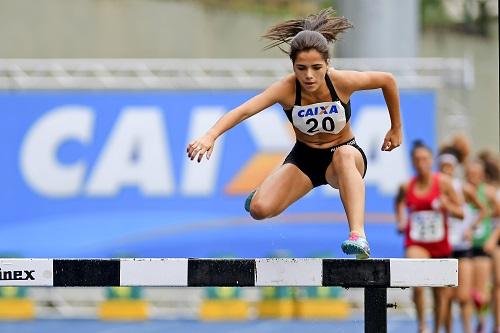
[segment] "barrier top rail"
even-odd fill
[[[67,89],[71,90],[86,89],[162,90],[195,89],[262,89],[291,72],[290,60],[282,58],[241,59],[201,59],[0,59],[0,90]],[[471,59],[465,58],[334,58],[331,63],[335,68],[365,71],[372,70],[392,72],[401,88],[423,88],[427,89],[447,87],[470,88],[474,85],[474,67]]]
[[[217,286],[237,287],[264,286],[323,286],[401,288],[419,286],[456,286],[458,282],[458,264],[456,259],[371,259],[365,260],[343,259],[289,258],[225,259],[174,258],[154,259],[145,258],[95,259],[10,259],[1,258],[0,263],[0,286],[52,286],[56,287],[97,286],[175,286],[194,287]]]

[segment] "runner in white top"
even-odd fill
[[[452,332],[452,327],[453,317],[451,312],[453,301],[459,302],[460,308],[463,332],[467,333],[471,331],[471,321],[473,308],[470,298],[472,290],[472,245],[471,228],[477,220],[486,214],[485,209],[476,197],[474,189],[463,182],[456,176],[459,165],[463,160],[463,155],[460,150],[452,146],[446,146],[441,149],[438,158],[438,164],[440,172],[449,176],[453,179],[452,183],[459,198],[463,205],[464,215],[463,220],[449,215],[449,240],[452,247],[452,257],[459,260],[459,283],[457,288],[448,288],[443,296],[444,302],[446,332]],[[474,214],[470,206],[467,202],[482,208],[480,215]]]

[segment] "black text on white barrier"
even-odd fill
[[[178,258],[156,259],[11,259],[1,258],[0,263],[0,286],[46,286],[63,287],[92,286],[164,286],[193,287],[216,286],[243,287],[258,286],[323,286],[399,288],[422,286],[438,287],[443,286],[456,286],[458,282],[458,264],[456,259],[373,259],[365,260],[343,259],[287,258],[235,259],[196,259]]]

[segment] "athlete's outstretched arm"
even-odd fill
[[[405,215],[406,207],[405,200],[407,184],[402,184],[399,188],[397,194],[395,198],[395,214],[397,226],[397,229],[399,233],[403,233],[405,231],[406,225],[406,213]]]
[[[202,136],[194,140],[188,144],[187,149],[188,157],[192,160],[198,156],[197,160],[200,162],[205,153],[208,160],[212,152],[215,140],[221,135],[244,120],[258,113],[272,105],[278,102],[281,102],[281,96],[283,96],[286,89],[286,84],[284,81],[280,81],[273,84],[261,93],[255,96],[239,106],[233,109],[224,115]]]
[[[343,71],[337,71],[339,77],[343,82],[342,86],[346,86],[346,92],[349,96],[356,91],[362,90],[377,89],[381,88],[388,108],[391,122],[391,127],[386,135],[381,149],[384,151],[390,151],[402,144],[402,125],[400,111],[399,94],[395,78],[392,74],[384,72],[371,72]]]

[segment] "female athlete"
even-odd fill
[[[288,54],[292,62],[293,72],[220,118],[205,134],[188,144],[187,151],[189,158],[201,161],[204,156],[209,159],[218,137],[239,123],[276,103],[280,104],[293,127],[296,137],[296,143],[282,165],[264,180],[262,184],[247,197],[246,206],[252,217],[259,220],[276,216],[315,187],[327,184],[339,190],[348,221],[350,232],[348,239],[341,244],[344,253],[361,258],[369,258],[370,250],[365,234],[364,225],[365,189],[363,180],[367,167],[366,156],[357,144],[350,124],[351,110],[350,98],[356,91],[381,88],[390,114],[391,125],[380,148],[384,151],[390,151],[402,144],[402,126],[400,116],[398,89],[393,75],[382,72],[361,72],[335,69],[329,63],[329,44],[337,39],[338,35],[353,26],[347,19],[335,16],[331,7],[304,19],[288,20],[273,27],[263,36],[271,41],[268,48],[289,44]]]

